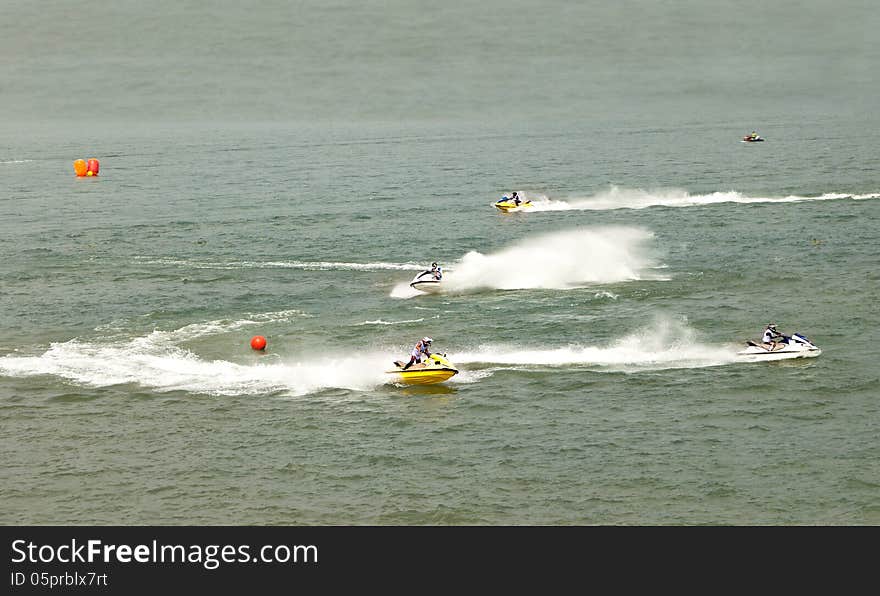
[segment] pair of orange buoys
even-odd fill
[[[74,170],[77,177],[97,176],[99,171],[99,160],[91,158],[87,161],[82,159],[78,159],[73,162]]]

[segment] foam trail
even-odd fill
[[[475,251],[465,254],[459,262],[446,269],[443,282],[445,293],[464,293],[485,289],[569,289],[592,284],[604,284],[646,279],[667,279],[650,272],[656,265],[644,245],[654,236],[651,232],[639,228],[610,226],[601,228],[577,229],[553,233],[523,240],[496,253],[486,255]],[[400,284],[392,292],[392,297],[409,297],[423,294]]]
[[[590,197],[565,200],[544,199],[534,202],[530,211],[608,210],[621,209],[642,209],[655,206],[680,207],[703,206],[724,203],[783,203],[845,199],[850,198],[860,200],[880,198],[880,193],[873,193],[857,195],[846,193],[829,193],[813,197],[792,195],[779,197],[746,196],[736,191],[715,192],[702,195],[692,195],[685,190],[673,189],[650,191],[638,189],[623,189],[613,185],[609,190]]]
[[[174,343],[209,333],[209,329],[194,325],[170,332],[153,332],[145,336],[125,340],[92,342],[77,340],[54,343],[43,354],[31,356],[10,354],[0,358],[0,374],[11,376],[54,375],[82,385],[101,387],[123,384],[134,384],[160,392],[175,390],[214,395],[262,395],[273,393],[303,395],[331,388],[368,390],[390,382],[384,371],[390,368],[391,354],[377,352],[352,356],[323,355],[301,360],[278,361],[242,364],[224,360],[208,361]],[[199,329],[199,333],[193,333],[193,328]]]
[[[248,318],[239,320],[221,319],[187,325],[179,329],[171,331],[153,331],[159,336],[167,336],[167,340],[171,342],[179,342],[198,338],[209,335],[224,333],[255,325],[264,325],[269,323],[286,322],[295,317],[312,317],[310,315],[294,309],[264,313],[256,313],[246,314]]]
[[[425,318],[420,318],[418,319],[405,320],[397,321],[387,321],[380,319],[370,321],[366,321],[357,324],[357,326],[376,325],[388,326],[389,325],[403,324],[423,322]]]
[[[151,265],[175,266],[198,269],[236,270],[245,269],[288,269],[311,270],[376,271],[389,270],[424,270],[424,264],[378,262],[370,263],[337,262],[317,261],[270,261],[266,262],[248,261],[224,261],[212,262],[194,261],[183,259],[147,257],[135,257],[140,263]]]
[[[296,317],[311,317],[311,315],[295,309],[290,309],[281,311],[261,313],[247,313],[245,319],[219,319],[187,325],[179,329],[168,331],[154,330],[152,334],[155,342],[164,340],[175,343],[199,338],[204,336],[225,333],[256,325],[265,325],[270,323],[287,322]],[[99,325],[95,330],[104,333],[121,332],[124,328],[125,322],[116,321],[108,324]]]
[[[634,372],[642,370],[658,370],[676,368],[695,368],[727,364],[738,361],[737,348],[730,345],[713,345],[699,342],[694,331],[683,322],[659,317],[649,326],[623,337],[605,346],[570,345],[566,347],[518,349],[507,346],[484,346],[472,352],[462,352],[454,354],[456,364],[481,363],[515,368],[540,366],[545,367],[593,367],[617,371]]]

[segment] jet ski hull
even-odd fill
[[[817,357],[823,352],[801,334],[796,333],[790,337],[786,337],[776,345],[776,349],[771,349],[761,343],[750,341],[745,349],[738,352],[739,356],[745,357],[750,360],[774,360]]]
[[[458,373],[456,369],[441,368],[413,369],[412,367],[404,372],[402,369],[388,372],[396,377],[396,382],[408,385],[426,385],[440,383],[448,380]]]
[[[442,282],[434,280],[423,280],[410,283],[410,287],[421,292],[434,293],[440,293],[442,290]]]
[[[493,204],[497,208],[501,211],[506,213],[529,209],[532,205],[531,201],[525,201],[521,202],[517,205],[514,201],[499,201]]]
[[[392,376],[397,383],[409,385],[425,385],[442,383],[460,372],[440,354],[432,354],[429,358],[427,363],[421,363],[415,364],[403,371],[404,362],[398,361],[394,362],[396,369],[386,372]]]
[[[431,270],[427,270],[421,272],[414,277],[410,284],[410,287],[421,292],[434,293],[438,293],[442,291],[442,283],[441,279],[437,279]]]
[[[774,360],[817,357],[823,352],[818,348],[795,350],[787,349],[769,350],[764,348],[751,346],[737,353],[738,355],[752,359],[757,361],[762,360]]]

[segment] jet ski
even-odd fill
[[[762,142],[766,139],[764,139],[758,135],[753,136],[751,135],[745,135],[747,136],[743,137],[742,142]]]
[[[424,385],[444,382],[460,372],[446,359],[446,354],[432,353],[425,362],[414,364],[404,371],[405,361],[394,361],[395,369],[386,373],[394,377],[394,382],[410,385]]]
[[[431,293],[437,293],[442,291],[442,281],[435,278],[431,270],[425,270],[416,275],[410,283],[409,285],[414,289],[419,291]]]
[[[515,199],[507,196],[504,196],[493,204],[494,206],[503,212],[508,213],[527,209],[533,206],[532,201],[520,199],[518,204]]]
[[[821,350],[806,337],[799,333],[795,333],[790,336],[783,336],[774,349],[759,342],[749,340],[745,349],[738,352],[739,356],[747,356],[755,360],[768,360],[815,357],[821,355]]]

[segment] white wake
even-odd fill
[[[880,193],[857,194],[843,193],[828,193],[818,196],[800,196],[796,195],[776,196],[750,196],[733,190],[716,192],[705,194],[693,194],[681,189],[650,190],[628,189],[613,186],[608,190],[588,197],[574,197],[563,200],[544,197],[533,200],[533,206],[528,212],[547,211],[597,210],[632,209],[641,209],[658,206],[679,207],[704,206],[725,203],[785,203],[849,199],[863,200],[880,198]]]
[[[728,364],[739,361],[736,354],[737,348],[729,344],[711,344],[700,340],[697,333],[682,320],[657,316],[651,324],[604,345],[595,345],[586,342],[561,346],[520,347],[505,345],[485,345],[471,351],[465,351],[454,354],[455,363],[489,365],[503,368],[544,367],[571,368],[594,368],[630,372],[676,368],[696,368]]]
[[[512,290],[517,289],[569,289],[595,285],[641,280],[663,280],[668,278],[657,273],[658,265],[649,244],[654,237],[652,232],[640,228],[619,226],[580,228],[547,234],[518,241],[503,249],[489,254],[473,251],[464,254],[461,259],[445,268],[443,287],[445,293],[465,293],[486,289]],[[423,293],[409,287],[409,282],[401,282],[391,291],[391,296],[397,298],[409,298]]]

